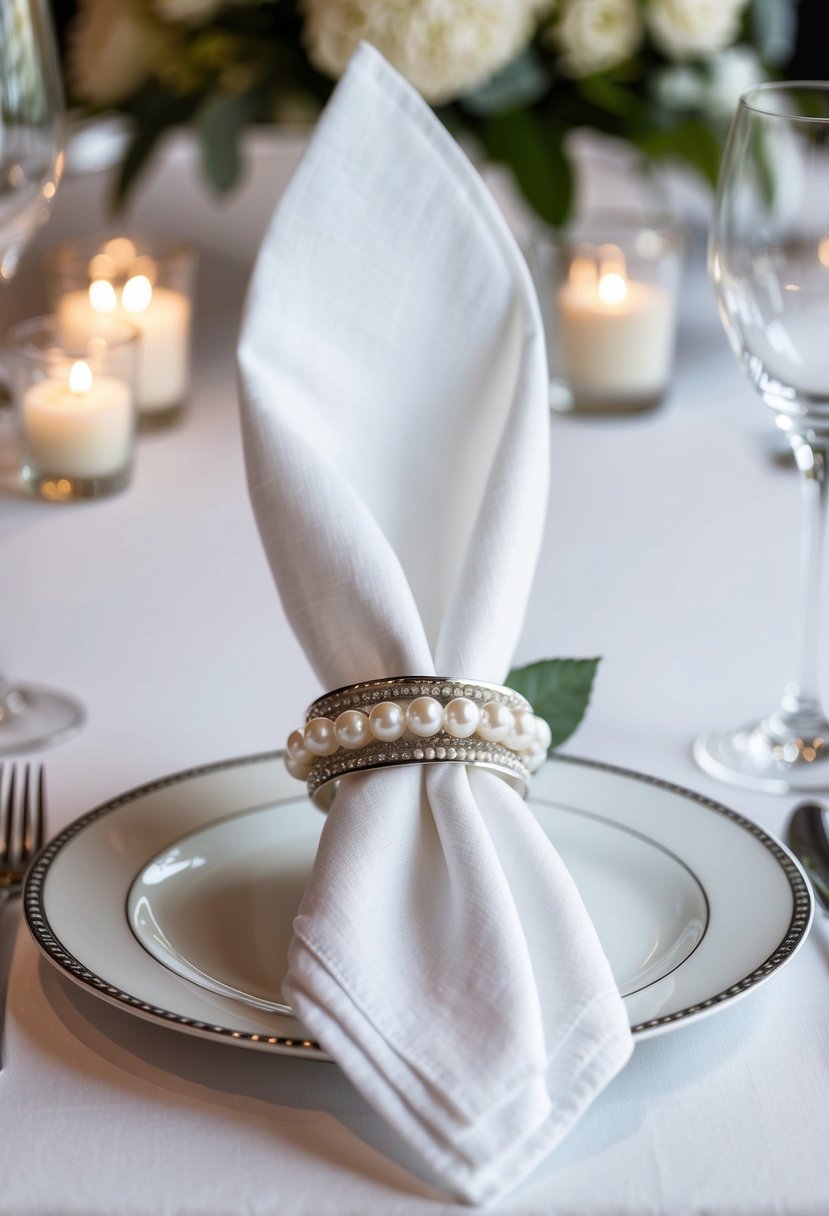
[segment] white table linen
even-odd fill
[[[244,190],[224,207],[212,204],[196,183],[193,150],[178,144],[147,181],[134,213],[138,221],[189,232],[204,246],[194,407],[179,430],[142,438],[135,483],[121,498],[73,507],[33,503],[15,490],[13,443],[5,426],[0,449],[3,667],[78,693],[90,712],[84,732],[46,757],[54,831],[105,798],[174,770],[276,746],[296,722],[285,688],[310,701],[318,684],[278,610],[246,498],[232,362],[242,293],[268,215],[301,146],[256,138],[250,177]],[[552,488],[541,560],[517,654],[522,662],[549,654],[604,655],[589,716],[566,750],[645,771],[693,787],[780,832],[793,799],[729,790],[697,772],[689,756],[690,739],[703,726],[740,720],[768,707],[790,671],[798,511],[796,478],[770,458],[773,428],[727,350],[697,253],[686,280],[676,380],[665,408],[647,417],[611,421],[552,419]],[[0,1076],[0,1214],[12,1216],[265,1216],[288,1211],[299,1216],[390,1216],[457,1211],[424,1180],[415,1161],[334,1067],[203,1042],[138,1020],[72,987],[54,972],[24,933],[18,940],[8,1009],[4,1069]],[[824,1215],[829,1191],[826,1137],[829,1102],[829,936],[821,916],[804,948],[779,976],[730,1009],[637,1047],[629,1064],[531,1178],[494,1210],[512,1216]],[[106,177],[66,182],[41,247],[105,215]],[[35,311],[40,290],[32,258],[17,286],[0,301],[7,318]],[[820,659],[821,686],[829,690],[829,652]]]

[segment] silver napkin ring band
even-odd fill
[[[402,676],[361,682],[329,692],[309,706],[304,727],[291,733],[286,746],[286,766],[293,777],[306,781],[311,799],[324,810],[331,805],[339,779],[348,774],[418,763],[465,763],[495,771],[523,796],[529,791],[530,775],[544,762],[551,742],[550,727],[534,713],[526,698],[505,686],[448,677]]]

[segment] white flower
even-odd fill
[[[81,100],[97,105],[106,105],[117,102],[131,95],[146,79],[159,52],[165,46],[166,38],[164,31],[147,13],[140,0],[80,0],[78,14],[72,25],[69,41],[68,76],[72,89]]]
[[[629,58],[638,47],[643,33],[636,0],[568,0],[562,7],[561,17],[555,32],[555,40],[562,52],[561,68],[569,75],[578,77],[608,69]]]
[[[678,60],[713,54],[734,42],[739,32],[740,22],[747,0],[650,0],[647,12],[647,21],[655,44],[667,57]]]
[[[765,74],[754,50],[746,45],[738,45],[727,49],[713,59],[710,65],[710,77],[702,98],[702,105],[706,112],[716,119],[728,119],[733,115],[742,94],[765,79]]]
[[[550,0],[304,0],[305,19],[304,38],[311,61],[320,71],[337,78],[360,41],[372,43],[431,103],[444,103],[477,87],[508,63],[527,45],[540,13],[550,7]]]

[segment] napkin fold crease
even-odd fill
[[[418,95],[370,47],[362,46],[342,79],[270,224],[252,280],[238,349],[243,435],[251,500],[283,607],[324,688],[385,676],[438,674],[497,681],[504,679],[518,639],[544,527],[549,443],[546,358],[542,325],[528,271],[497,208],[464,155]],[[570,875],[526,804],[500,777],[460,765],[427,765],[350,776],[340,783],[297,920],[284,993],[302,1020],[376,1109],[421,1156],[443,1187],[471,1203],[491,1203],[514,1187],[556,1145],[631,1054],[629,1023],[607,961]]]

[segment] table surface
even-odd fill
[[[51,831],[126,789],[185,768],[280,746],[300,707],[320,691],[282,613],[259,543],[245,489],[235,389],[234,348],[244,290],[260,236],[303,142],[255,137],[245,185],[221,204],[201,187],[190,142],[177,140],[149,176],[126,218],[107,219],[107,173],[67,178],[53,216],[0,305],[1,324],[44,309],[40,251],[66,236],[101,228],[163,228],[188,234],[201,249],[192,403],[179,427],[141,436],[134,482],[124,494],[94,504],[54,505],[31,500],[18,488],[13,430],[0,423],[0,538],[2,665],[7,674],[73,691],[85,704],[89,718],[79,735],[47,754]],[[650,415],[611,419],[551,417],[552,480],[545,540],[517,662],[555,655],[603,656],[590,714],[564,751],[650,773],[715,798],[780,835],[794,799],[725,788],[699,772],[690,756],[692,737],[710,724],[731,725],[769,709],[792,671],[799,517],[796,475],[781,459],[773,422],[740,374],[719,326],[699,247],[693,247],[685,276],[675,379],[668,400]],[[434,1213],[463,1210],[444,1200],[333,1065],[247,1052],[144,1023],[72,986],[48,965],[23,929],[14,956],[0,1092],[0,1214],[82,1216]],[[564,1143],[498,1211],[530,1214],[826,1213],[829,1209],[829,920],[819,917],[805,946],[771,983],[714,1017],[645,1043]],[[820,683],[827,688],[829,650],[820,657]]]

